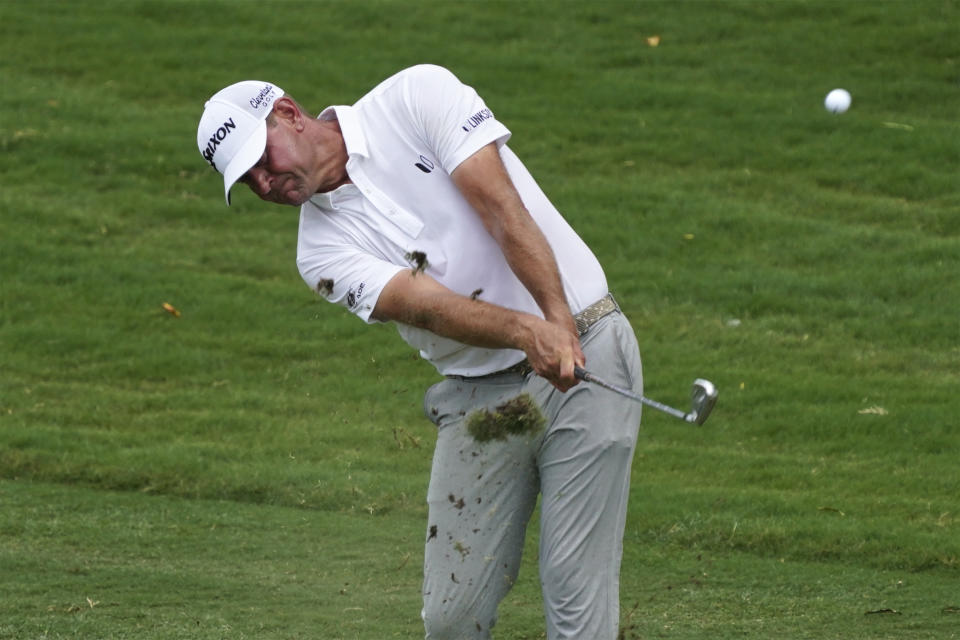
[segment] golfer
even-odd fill
[[[527,524],[541,495],[539,566],[548,639],[615,640],[619,622],[619,575],[631,466],[642,405],[593,385],[577,384],[573,367],[586,365],[617,384],[642,392],[641,360],[634,333],[611,295],[598,260],[553,206],[507,143],[511,134],[476,92],[443,67],[421,64],[398,72],[351,106],[330,106],[315,117],[271,82],[245,81],[226,87],[207,101],[197,134],[202,157],[223,176],[226,201],[235,182],[243,182],[262,200],[300,207],[297,265],[308,286],[329,301],[347,308],[366,323],[394,322],[402,338],[445,377],[426,392],[424,413],[439,428],[428,492],[422,615],[427,637],[457,640],[490,638],[499,605],[518,575]],[[514,402],[543,418],[543,428],[479,440],[470,428],[471,418]]]

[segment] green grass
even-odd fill
[[[622,579],[622,638],[938,639],[960,637],[960,474],[956,390],[960,384],[960,127],[956,115],[960,92],[959,5],[954,0],[859,2],[206,2],[208,1],[0,2],[0,602],[0,638],[421,638],[419,590],[433,426],[421,415],[421,393],[437,376],[386,326],[370,328],[316,298],[302,283],[293,264],[297,211],[267,206],[240,192],[227,210],[218,180],[195,151],[195,127],[205,98],[231,81],[270,78],[311,108],[351,102],[385,76],[419,61],[445,64],[478,89],[514,134],[511,144],[598,256],[640,339],[648,396],[681,406],[693,377],[708,377],[720,387],[720,401],[706,426],[694,429],[647,410],[635,464]],[[532,535],[519,582],[502,606],[497,639],[544,638]],[[840,117],[824,111],[821,100],[835,86],[851,90],[854,105]]]

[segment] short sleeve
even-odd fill
[[[392,278],[406,267],[390,263],[348,245],[324,247],[298,255],[297,264],[302,277],[308,286],[327,300],[344,307],[369,324],[375,323],[371,316],[381,293]]]
[[[493,142],[501,146],[510,138],[511,132],[496,119],[493,112],[473,88],[461,82],[455,75],[445,68],[433,65],[419,65],[408,70],[405,95],[411,112],[427,143],[431,147],[444,170],[450,173],[461,163],[483,147]]]

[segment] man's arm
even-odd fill
[[[574,365],[584,366],[585,362],[575,324],[564,291],[555,256],[544,235],[527,210],[501,159],[498,146],[491,142],[459,165],[451,175],[454,182],[480,216],[486,229],[497,242],[513,272],[532,295],[543,313],[546,320],[567,333],[567,340],[544,344],[544,365],[552,374],[537,371],[552,381],[559,380],[568,387],[577,384],[574,374]]]
[[[578,383],[573,373],[575,365],[584,366],[585,359],[564,292],[554,256],[543,234],[527,211],[502,162],[496,144],[490,144],[480,150],[457,167],[452,174],[454,182],[477,212],[486,228],[499,245],[513,271],[535,299],[547,320],[458,295],[423,274],[400,272],[383,290],[372,316],[379,320],[397,320],[474,346],[522,349],[537,372],[563,391]]]
[[[503,164],[496,144],[491,142],[458,166],[452,174],[454,182],[480,216],[485,227],[501,248],[511,268],[537,302],[547,320],[566,328],[576,335],[575,325],[563,289],[554,255],[545,237],[525,207]]]
[[[425,273],[403,270],[391,279],[383,289],[371,315],[378,321],[394,321],[425,329],[435,334],[478,347],[518,349],[524,351],[534,369],[560,390],[565,391],[577,382],[571,372],[569,378],[559,374],[565,354],[580,353],[580,362],[572,354],[566,357],[572,362],[583,365],[578,338],[567,330],[534,315],[513,310],[455,293]]]

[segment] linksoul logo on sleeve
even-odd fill
[[[486,120],[494,118],[494,115],[489,108],[485,108],[473,115],[462,125],[462,129],[466,132],[469,132],[477,127]]]
[[[226,121],[212,134],[202,155],[214,169],[217,169],[214,159],[216,150],[219,145],[236,127],[232,117]]]

